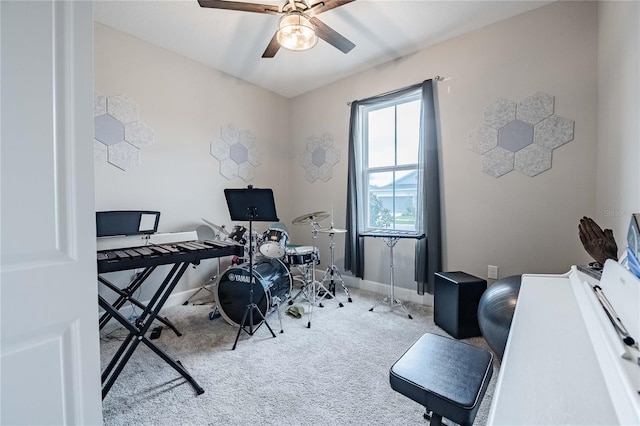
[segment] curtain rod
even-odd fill
[[[436,82],[440,82],[444,81],[449,80],[452,78],[450,77],[443,77],[438,75],[433,78]],[[353,101],[349,101],[345,103],[347,104],[345,105],[349,106],[351,105]],[[401,90],[403,89],[399,89],[397,90]],[[406,86],[409,87],[411,86]]]

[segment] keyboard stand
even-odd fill
[[[413,319],[409,312],[402,302],[395,297],[394,269],[393,256],[393,249],[400,238],[409,238],[420,239],[426,236],[422,234],[390,230],[388,231],[382,230],[377,230],[363,233],[360,235],[370,237],[383,238],[386,244],[389,248],[390,268],[390,292],[388,296],[374,305],[369,311],[373,311],[377,306],[384,304],[388,305],[391,309],[393,311],[398,308],[402,309],[409,319]]]
[[[103,297],[99,295],[99,304],[102,308],[127,329],[129,333],[107,366],[102,373],[102,398],[104,399],[141,341],[144,344],[183,376],[194,388],[199,396],[204,390],[178,361],[173,359],[148,339],[145,335],[178,282],[191,262],[181,262],[174,265],[142,313],[133,323],[129,321],[112,305],[107,302]]]

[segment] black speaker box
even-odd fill
[[[481,332],[478,324],[477,313],[479,301],[487,286],[487,281],[460,271],[453,272],[441,272],[435,273],[434,301],[434,319],[435,323],[453,337],[457,339],[480,336]]]

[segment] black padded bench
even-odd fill
[[[431,419],[431,426],[440,426],[443,417],[461,425],[472,425],[493,372],[493,354],[483,349],[443,336],[427,333],[421,337],[397,360],[390,370],[390,384],[392,389],[422,405],[426,408],[425,418]]]

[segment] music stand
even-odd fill
[[[249,269],[250,283],[249,302],[244,313],[232,350],[235,350],[240,335],[243,330],[251,337],[264,322],[267,327],[275,339],[275,334],[267,322],[264,316],[253,299],[254,287],[255,279],[253,273],[252,221],[261,221],[278,222],[272,189],[256,189],[250,184],[247,189],[225,189],[224,192],[231,218],[234,221],[249,221]],[[262,321],[254,328],[254,312],[255,310]],[[246,329],[247,321],[249,329]]]

